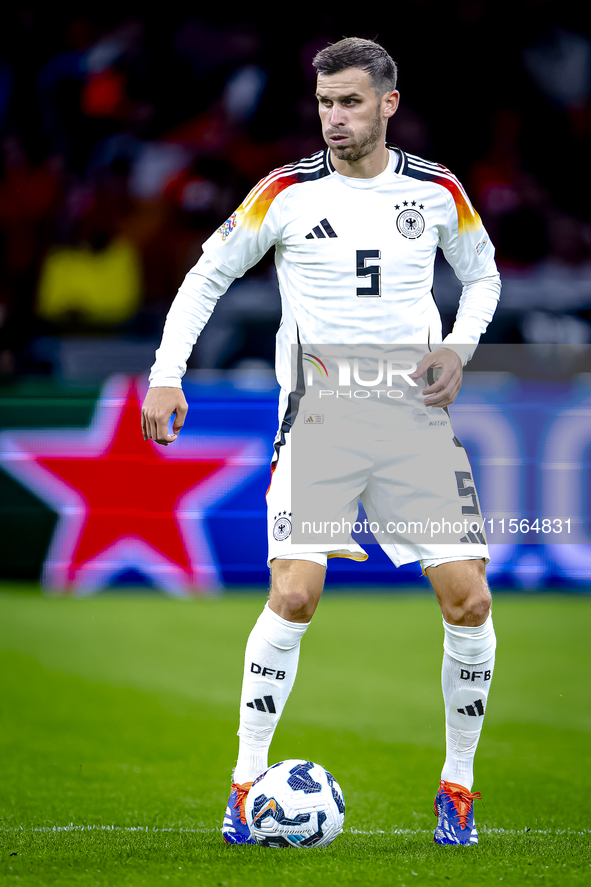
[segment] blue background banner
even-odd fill
[[[270,463],[277,424],[277,388],[269,374],[195,373],[184,384],[190,410],[177,447],[164,448],[143,441],[139,429],[140,384],[131,377],[113,377],[96,397],[75,395],[71,390],[41,398],[15,397],[3,399],[4,430],[0,433],[2,566],[3,578],[42,578],[48,588],[86,594],[113,585],[152,585],[178,595],[267,584],[265,494],[270,478]],[[460,397],[451,410],[454,431],[468,451],[491,545],[490,582],[495,587],[532,588],[552,586],[583,588],[588,581],[591,558],[589,515],[591,424],[591,383],[586,373],[558,383],[521,379],[511,373],[467,372]],[[328,585],[365,587],[407,586],[422,581],[418,564],[394,569],[377,544],[366,546],[369,558],[364,564],[332,558],[327,575]],[[92,478],[115,476],[122,471],[110,499],[97,500]],[[175,482],[179,492],[168,513],[158,497]],[[137,487],[133,487],[133,470],[139,462]]]

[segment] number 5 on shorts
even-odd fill
[[[462,498],[470,498],[472,501],[472,505],[462,505],[462,514],[467,515],[480,515],[475,487],[471,485],[467,487],[466,481],[473,485],[473,480],[470,472],[462,471],[456,471],[455,474],[459,496]]]

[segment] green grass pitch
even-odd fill
[[[295,757],[314,759],[332,771],[344,790],[347,808],[344,833],[329,848],[306,851],[225,846],[219,833],[236,753],[237,710],[245,640],[266,598],[263,592],[190,600],[114,594],[85,599],[49,599],[32,590],[4,588],[0,596],[0,805],[0,884],[12,885],[274,885],[499,885],[591,885],[591,737],[590,676],[591,598],[571,595],[496,595],[493,609],[498,638],[497,666],[477,761],[475,786],[484,796],[475,808],[481,844],[467,849],[434,846],[432,803],[443,758],[443,709],[439,684],[442,649],[441,617],[432,596],[422,591],[384,595],[327,593],[303,642],[298,679],[272,746],[272,761]]]

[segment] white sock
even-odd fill
[[[298,665],[300,642],[310,623],[294,623],[286,621],[273,612],[267,603],[252,631],[247,642],[240,709],[239,751],[232,781],[239,783],[252,781],[268,768],[268,752],[275,729],[295,680]]]
[[[473,783],[473,767],[475,754],[482,728],[495,661],[496,639],[491,614],[485,623],[476,627],[450,625],[444,621],[444,653],[442,671],[442,684],[446,721],[446,757],[441,776],[443,780],[461,785],[471,791]]]

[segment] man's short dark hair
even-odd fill
[[[374,41],[368,39],[352,37],[343,39],[318,52],[313,60],[313,65],[319,74],[332,75],[349,68],[357,68],[367,72],[370,76],[372,83],[377,94],[382,95],[396,89],[397,77],[397,65],[384,48]]]

